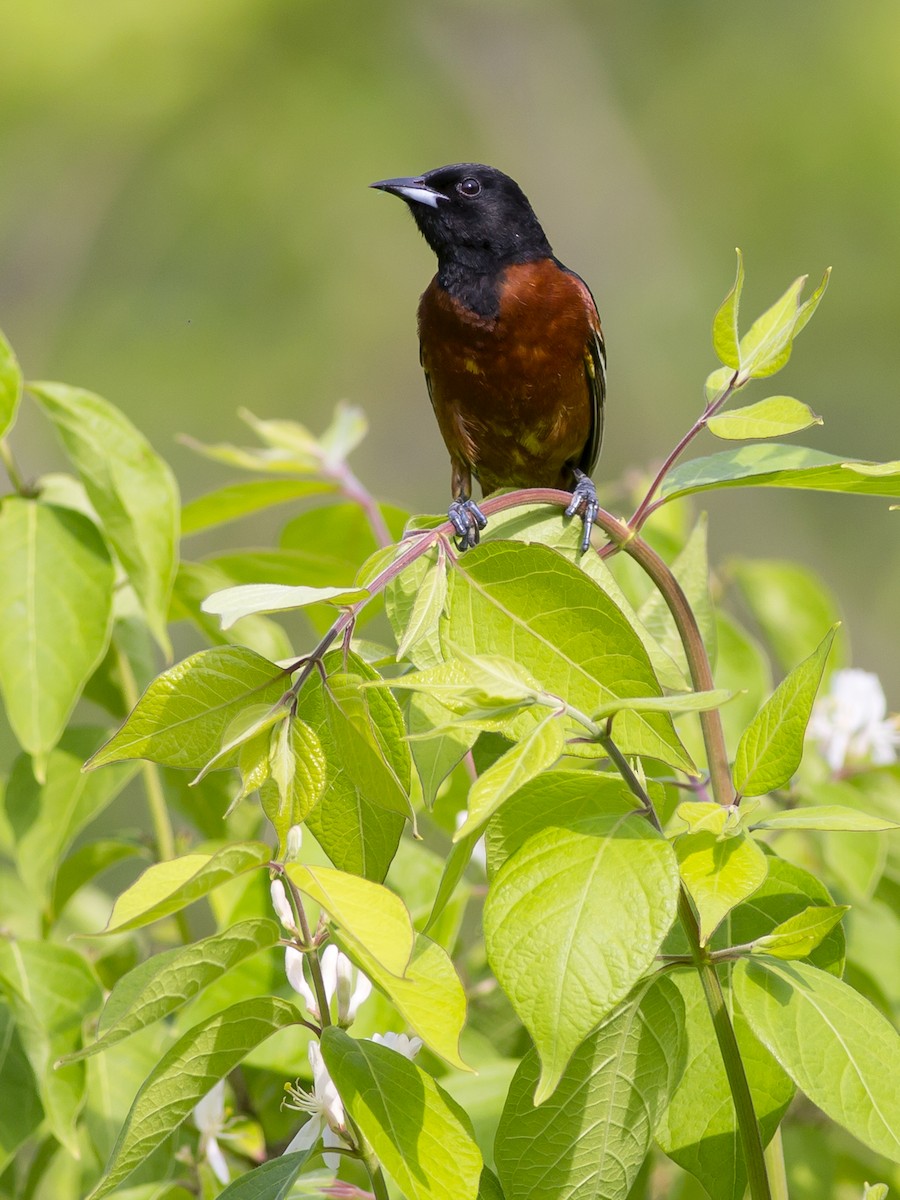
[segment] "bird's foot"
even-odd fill
[[[480,531],[487,526],[487,519],[473,499],[469,498],[455,500],[449,507],[448,515],[449,519],[460,539],[456,546],[461,552],[478,545],[480,538]]]
[[[576,469],[575,471],[576,485],[573,491],[572,499],[565,511],[565,516],[569,517],[579,515],[583,523],[583,533],[580,548],[581,553],[587,552],[590,542],[591,532],[594,520],[600,508],[594,484],[586,474]]]

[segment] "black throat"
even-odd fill
[[[496,320],[500,311],[500,290],[505,269],[514,264],[540,260],[553,256],[548,244],[539,250],[524,251],[500,260],[494,257],[472,255],[471,261],[463,261],[458,257],[439,259],[437,278],[438,284],[456,301],[485,320]]]

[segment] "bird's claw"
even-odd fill
[[[450,505],[448,512],[449,519],[460,539],[457,545],[458,550],[464,551],[478,545],[480,538],[480,531],[487,526],[487,519],[473,499],[469,498],[456,500]]]
[[[565,516],[570,517],[579,515],[583,523],[583,533],[580,548],[581,553],[586,552],[590,544],[591,530],[596,516],[600,508],[594,484],[589,477],[580,471],[576,471],[575,476],[577,481],[573,492],[572,499],[565,511]]]

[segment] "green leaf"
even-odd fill
[[[4,437],[14,424],[22,393],[22,373],[13,351],[1,331],[0,333],[0,438]]]
[[[778,300],[753,323],[750,329],[741,339],[739,347],[740,370],[739,381],[768,376],[775,373],[785,365],[791,354],[793,333],[799,309],[799,298],[808,277],[804,276],[797,279]]]
[[[327,677],[324,685],[326,716],[330,736],[347,773],[356,786],[367,793],[378,807],[409,817],[415,831],[415,816],[410,797],[412,767],[409,749],[401,734],[398,738],[396,722],[380,724],[370,702],[372,691],[364,689],[365,677],[349,672],[335,672]]]
[[[551,712],[534,724],[531,729],[476,780],[469,791],[467,817],[453,837],[455,842],[481,830],[489,818],[510,796],[531,779],[555,763],[563,751],[565,743],[562,723],[556,714]]]
[[[217,1200],[287,1200],[292,1193],[294,1182],[307,1161],[316,1152],[314,1146],[308,1150],[282,1155],[263,1163],[231,1182],[223,1191],[219,1192]]]
[[[35,773],[43,780],[45,756],[58,740],[87,680],[104,657],[111,633],[114,572],[107,548],[94,524],[80,513],[9,495],[0,504],[0,686],[8,720],[20,745],[35,757]]]
[[[465,991],[450,957],[442,947],[422,934],[417,934],[411,959],[402,978],[386,971],[368,955],[360,957],[360,965],[374,983],[392,1002],[406,1022],[432,1051],[458,1070],[467,1072],[471,1070],[460,1056],[459,1041],[466,1019],[466,1000]],[[357,957],[353,945],[347,945],[352,957]]]
[[[719,1200],[743,1200],[747,1184],[743,1153],[731,1092],[699,976],[691,969],[668,976],[682,994],[685,1015],[686,1059],[673,1095],[656,1131],[657,1140],[667,1155],[702,1183],[709,1196]],[[734,1008],[732,992],[723,976],[726,1001],[730,1009],[738,1046],[765,1144],[771,1138],[795,1092],[790,1080],[751,1032],[739,1009]]]
[[[423,693],[460,716],[466,716],[471,709],[498,709],[532,703],[538,697],[545,694],[531,675],[512,660],[498,655],[481,655],[476,658],[460,652],[460,657],[452,657],[433,666],[386,680],[375,681],[378,686]]]
[[[64,909],[70,899],[83,887],[111,867],[127,859],[147,854],[147,848],[137,843],[114,839],[102,839],[82,844],[61,862],[55,875],[49,907],[51,916],[54,920]]]
[[[318,736],[326,757],[328,780],[325,795],[307,818],[307,826],[337,868],[377,881],[383,879],[394,856],[405,824],[405,814],[384,808],[381,795],[371,795],[364,784],[360,783],[344,754],[343,741],[335,738],[331,727],[338,717],[331,712],[334,706],[318,672],[314,672],[301,690],[298,700],[298,715],[312,727]],[[398,780],[410,780],[412,767],[402,715],[393,696],[387,689],[373,688],[363,693],[372,729],[380,731],[379,745],[389,769]],[[325,656],[325,672],[343,672],[345,667],[364,680],[376,680],[380,678],[372,668],[355,654],[348,655],[345,665],[343,653],[339,650]],[[358,735],[368,743],[360,752],[366,762],[371,762],[376,753],[365,732]],[[397,797],[397,784],[390,780],[391,795]]]
[[[299,1014],[293,1006],[276,997],[258,997],[240,1002],[189,1030],[169,1050],[143,1084],[129,1112],[101,1181],[90,1194],[89,1200],[97,1200],[113,1192],[190,1114],[194,1106],[252,1050],[273,1034],[298,1022]]]
[[[221,488],[192,500],[183,506],[181,516],[182,537],[186,537],[300,498],[319,495],[331,495],[337,491],[336,485],[322,480],[266,479],[246,482]]]
[[[406,973],[414,947],[414,931],[409,913],[401,899],[391,891],[377,883],[332,868],[289,863],[283,868],[294,884],[326,911],[362,968],[367,973],[372,969],[402,978]]]
[[[448,590],[446,558],[443,542],[437,544],[434,564],[429,562],[430,556],[417,560],[429,566],[426,573],[415,591],[405,628],[399,637],[396,656],[398,660],[410,656],[410,650],[424,641],[431,648],[438,642],[438,625],[445,606]],[[403,571],[401,578],[408,573]]]
[[[279,856],[283,856],[288,832],[292,826],[301,824],[320,801],[327,783],[327,764],[322,746],[314,730],[297,716],[286,721],[272,736],[273,747],[270,757],[271,777],[265,780],[259,788],[261,804],[279,839]],[[285,741],[291,765],[284,786],[278,782],[273,759],[276,740],[279,745]]]
[[[482,1171],[480,1179],[477,1200],[505,1200],[500,1184],[496,1177],[490,1169],[485,1166]]]
[[[168,465],[155,453],[146,439],[117,408],[90,392],[53,383],[29,384],[29,388],[54,424],[67,453],[81,479],[106,533],[134,588],[156,640],[167,654],[170,650],[166,626],[169,600],[177,568],[178,546],[179,499],[176,481]]]
[[[709,431],[719,438],[730,440],[746,440],[782,436],[803,430],[810,426],[823,424],[822,418],[815,415],[807,405],[789,396],[773,396],[753,404],[711,417],[706,424]]]
[[[805,958],[814,950],[840,921],[849,909],[848,905],[832,906],[817,906],[809,907],[775,927],[772,932],[757,939],[753,945],[752,954],[768,954],[776,958],[789,960]]]
[[[771,443],[749,443],[736,448],[682,463],[668,474],[661,487],[662,497],[667,500],[710,489],[739,486],[784,487],[892,497],[900,496],[900,463],[881,464],[843,458],[804,447]]]
[[[731,692],[733,698],[720,712],[730,758],[732,762],[737,744],[744,730],[772,691],[771,669],[768,656],[757,641],[729,615],[720,610],[716,614],[716,623],[718,652],[715,673],[715,682],[718,687]],[[790,661],[795,663],[803,655],[793,655]],[[831,622],[817,626],[819,632]]]
[[[704,392],[707,403],[710,404],[723,395],[724,391],[732,385],[735,377],[735,368],[724,366],[714,370],[707,378],[704,385]]]
[[[56,1071],[55,1060],[80,1046],[83,1021],[96,1011],[101,1001],[101,991],[91,968],[82,957],[69,947],[23,939],[14,941],[0,940],[0,987],[5,993],[36,1081],[47,1124],[54,1137],[74,1156],[80,1155],[77,1123],[84,1101],[84,1066],[76,1063]]]
[[[662,695],[646,650],[622,613],[597,584],[559,554],[544,546],[498,542],[480,545],[455,562],[450,581],[449,609],[441,624],[441,640],[449,652],[458,647],[471,654],[502,654],[533,675],[548,692],[559,696],[582,712],[594,712],[611,699],[630,696]],[[651,755],[680,770],[693,770],[667,714],[623,712],[617,721],[616,740],[623,753]]]
[[[30,758],[21,755],[13,762],[6,788],[5,804],[10,826],[15,839],[17,866],[24,885],[42,907],[46,907],[60,860],[79,832],[101,813],[123,789],[135,773],[136,765],[119,766],[96,777],[85,775],[81,769],[85,759],[104,735],[100,729],[72,727],[65,732],[60,742],[47,756],[45,781],[41,785],[35,779]]]
[[[699,913],[701,942],[704,946],[725,916],[737,905],[755,892],[765,880],[767,872],[767,859],[761,848],[744,833],[722,839],[713,832],[704,831],[680,836],[674,843],[681,876]]]
[[[363,589],[351,587],[325,587],[289,586],[277,583],[250,583],[215,592],[204,600],[201,606],[202,611],[220,616],[222,630],[228,629],[242,618],[253,614],[288,611],[323,602],[339,605],[351,604],[365,597],[368,593]]]
[[[635,803],[632,794],[618,775],[608,775],[580,770],[556,769],[545,773],[521,787],[491,819],[485,835],[486,851],[489,877],[493,878],[505,862],[533,835],[550,826],[590,833],[597,816],[603,813],[615,818],[634,811]]]
[[[241,921],[224,932],[189,945],[157,953],[117,980],[110,994],[99,1020],[97,1040],[75,1053],[66,1056],[65,1063],[85,1058],[106,1050],[180,1008],[222,976],[259,951],[278,945],[281,930],[273,921],[265,919]]]
[[[744,280],[744,265],[742,251],[737,247],[737,268],[735,282],[716,314],[713,324],[713,343],[715,352],[724,365],[736,371],[740,365],[738,320],[740,299]]]
[[[865,1183],[862,1200],[887,1200],[888,1194],[888,1189],[887,1185],[880,1183],[872,1185]]]
[[[702,513],[688,539],[672,564],[672,573],[682,589],[694,613],[706,649],[712,663],[716,661],[716,622],[709,590],[709,570],[707,540],[707,518]],[[664,651],[679,667],[686,679],[690,678],[686,656],[675,621],[661,593],[654,588],[638,612],[639,618]]]
[[[805,732],[835,632],[833,627],[811,656],[798,665],[782,682],[747,728],[739,743],[733,771],[735,787],[738,795],[756,796],[770,792],[787,784],[799,766],[802,758]]]
[[[749,829],[842,831],[853,832],[876,832],[900,828],[900,824],[882,817],[838,805],[824,805],[804,807],[769,813],[753,819]]]
[[[497,1133],[494,1156],[506,1200],[587,1200],[598,1197],[626,1197],[651,1146],[654,1131],[684,1066],[684,1003],[672,981],[662,977],[644,986],[576,1049],[551,1100],[535,1107],[533,1098],[540,1072],[538,1056],[533,1049],[525,1056],[512,1083]]]
[[[738,558],[729,561],[728,570],[766,641],[771,647],[778,664],[786,672],[814,651],[821,639],[822,630],[833,626],[841,620],[841,610],[836,598],[815,573],[800,565],[789,561]],[[842,628],[836,635],[829,661],[832,667],[844,666],[848,657],[846,636]]]
[[[428,694],[414,693],[410,698],[407,710],[407,718],[411,752],[421,784],[425,803],[429,809],[434,805],[440,786],[453,769],[473,746],[479,735],[479,730],[475,724],[449,725],[454,714]],[[437,729],[442,730],[434,736],[426,736]]]
[[[43,1114],[36,1079],[23,1047],[10,1007],[0,1001],[0,1075],[4,1081],[0,1092],[0,1162],[4,1170],[20,1147],[34,1134],[42,1122]]]
[[[732,698],[733,693],[724,689],[715,689],[707,691],[683,693],[676,695],[618,699],[604,705],[591,717],[598,722],[625,710],[679,713],[711,710],[720,707]]]
[[[768,873],[765,881],[751,897],[733,909],[719,927],[711,943],[712,949],[721,949],[731,945],[742,945],[756,941],[803,912],[812,905],[829,910],[834,907],[832,898],[826,888],[812,874],[772,854],[767,854]],[[808,958],[812,965],[840,976],[844,969],[845,939],[842,925],[838,924],[825,935],[820,943],[809,952]]]
[[[151,683],[122,727],[86,764],[91,769],[124,759],[145,758],[168,766],[198,770],[217,754],[229,729],[244,708],[252,704],[277,704],[288,685],[289,673],[248,649],[232,646],[201,651],[169,669]]]
[[[108,924],[99,936],[140,928],[182,909],[238,875],[261,866],[271,858],[271,848],[259,842],[229,844],[214,854],[191,854],[152,865],[115,902]]]
[[[900,1155],[900,1094],[895,1083],[900,1076],[900,1036],[880,1013],[842,980],[803,963],[754,958],[740,961],[734,970],[734,985],[738,999],[756,1036],[765,1044],[802,1091],[830,1117],[874,1151],[896,1161]]]
[[[426,926],[424,932],[430,931],[440,918],[453,897],[457,887],[463,878],[480,835],[480,831],[476,831],[460,839],[455,840],[446,858],[444,867]]]
[[[588,833],[551,826],[531,836],[501,867],[492,884],[484,909],[485,940],[491,966],[535,1044],[543,1065],[535,1100],[540,1104],[552,1094],[576,1046],[626,995],[651,964],[674,918],[678,885],[675,858],[670,844],[643,818],[624,808],[594,817]]]
[[[327,1028],[320,1043],[324,1060],[345,1107],[398,1187],[409,1200],[476,1200],[483,1163],[466,1115],[433,1078],[400,1053],[368,1041],[355,1041],[336,1027]]]
[[[202,611],[201,604],[212,592],[230,585],[232,581],[226,574],[207,562],[199,563],[182,560],[179,565],[171,600],[169,618],[170,622],[189,620],[202,632],[207,642],[213,645],[243,645],[271,661],[289,659],[293,654],[292,643],[284,629],[273,620],[264,616],[252,615],[241,619],[224,634],[217,618]]]

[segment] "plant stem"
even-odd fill
[[[374,498],[344,461],[329,465],[324,476],[334,481],[347,499],[359,505],[363,510],[375,537],[381,547],[391,545],[394,541],[381,513],[380,507]]]
[[[679,914],[682,926],[688,938],[694,962],[700,977],[729,1084],[745,1161],[751,1200],[773,1200],[768,1178],[760,1131],[743,1063],[716,968],[700,945],[699,927],[683,884],[679,896]]]
[[[375,1163],[370,1163],[367,1159],[365,1164],[369,1173],[375,1200],[389,1200],[389,1194],[384,1176],[380,1166]]]
[[[155,763],[143,762],[141,769],[158,858],[162,861],[176,858],[175,840],[159,769]],[[139,693],[136,679],[128,656],[117,642],[116,653],[123,698],[128,709],[133,709],[139,701]]]
[[[730,381],[707,405],[703,412],[666,458],[657,473],[646,494],[628,523],[629,527],[636,531],[640,529],[657,504],[652,503],[658,490],[669,471],[690,443],[706,425],[708,421],[727,401],[736,389],[737,370]]]
[[[16,493],[21,496],[28,496],[28,490],[19,471],[8,442],[5,438],[0,440],[0,460]]]
[[[302,942],[310,969],[319,1012],[319,1020],[323,1029],[332,1023],[330,1010],[318,953],[306,915],[301,895],[299,890],[281,863],[273,864],[281,871],[283,879],[287,882],[293,908],[299,925]]]
[[[772,1194],[772,1200],[790,1200],[785,1165],[781,1130],[779,1126],[765,1150],[765,1159],[768,1170]]]

